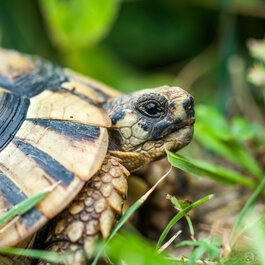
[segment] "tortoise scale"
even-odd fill
[[[75,264],[81,264],[92,255],[93,247],[98,236],[107,237],[115,221],[115,216],[122,214],[122,205],[127,193],[127,178],[130,173],[153,161],[164,157],[166,149],[176,151],[189,143],[192,139],[194,119],[193,98],[185,91],[177,87],[164,86],[153,89],[147,89],[124,95],[96,81],[55,65],[42,59],[28,56],[12,51],[0,49],[0,216],[32,195],[53,187],[51,192],[31,210],[14,218],[0,228],[0,246],[14,246],[28,238],[52,219],[48,226],[44,241],[44,247],[62,253],[72,249],[76,254]]]

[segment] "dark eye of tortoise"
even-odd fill
[[[167,99],[163,96],[159,94],[152,93],[150,94],[141,96],[137,101],[135,105],[136,108],[139,112],[147,117],[152,118],[159,118],[163,116],[167,111],[167,108],[168,104]]]
[[[155,101],[147,101],[149,102],[145,102],[139,106],[138,105],[138,110],[144,115],[151,118],[157,118],[164,114],[164,109],[159,102]]]
[[[156,116],[157,114],[161,114],[162,111],[159,105],[155,102],[151,102],[145,105],[145,110],[149,115]]]

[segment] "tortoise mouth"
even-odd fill
[[[165,152],[165,150],[169,150],[170,151],[175,152],[187,145],[191,142],[193,136],[194,130],[194,125],[193,127],[194,121],[194,120],[188,123],[182,125],[184,126],[179,127],[178,130],[173,131],[170,133],[161,138],[161,140],[159,141],[163,142],[163,145],[160,147],[162,148],[161,152]]]
[[[173,140],[172,137],[180,134],[180,132],[185,131],[185,132],[189,131],[188,129],[192,130],[192,136],[193,134],[193,130],[195,121],[195,117],[192,117],[179,124],[172,124],[165,129],[162,135],[158,138],[155,140],[162,140],[167,141],[168,137],[171,140]]]
[[[165,136],[161,139],[164,143],[165,141],[165,145],[172,145],[172,148],[169,148],[176,151],[177,150],[189,143],[192,140],[194,129],[193,125],[185,125],[178,130],[171,133]],[[168,147],[167,148],[168,150]]]
[[[165,135],[164,136],[154,140],[147,140],[143,145],[138,147],[139,148],[134,151],[140,152],[144,151],[151,154],[152,160],[156,160],[161,158],[165,156],[166,154],[165,150],[169,150],[174,152],[180,149],[190,143],[192,139],[194,130],[194,119],[193,119],[189,122],[184,124],[176,130],[176,129]]]

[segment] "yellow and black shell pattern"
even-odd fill
[[[61,68],[44,60],[23,55],[14,51],[0,49],[0,216],[27,198],[54,186],[53,190],[40,202],[33,208],[24,214],[15,217],[0,228],[0,246],[13,246],[36,231],[68,205],[82,188],[85,182],[91,178],[101,166],[107,151],[108,143],[108,135],[107,128],[111,126],[111,122],[106,112],[101,107],[109,98],[119,95],[119,93],[93,80],[79,75],[69,70]]]

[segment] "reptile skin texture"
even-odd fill
[[[116,215],[121,215],[122,211],[123,201],[127,192],[127,177],[130,175],[126,168],[122,166],[119,159],[108,155],[105,159],[101,168],[95,176],[87,183],[79,194],[71,204],[56,218],[52,221],[57,225],[49,225],[48,235],[45,241],[46,249],[50,251],[54,251],[61,254],[65,253],[69,249],[75,253],[68,262],[70,264],[85,264],[86,260],[90,258],[98,238],[101,234],[105,238],[108,236],[116,219]],[[37,264],[52,264],[41,261]]]

